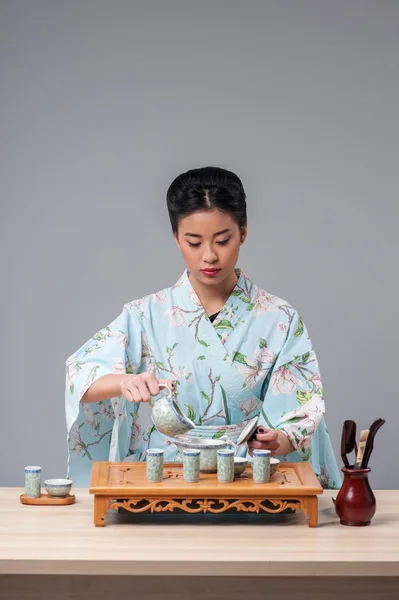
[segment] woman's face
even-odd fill
[[[246,229],[241,231],[232,217],[215,209],[216,210],[203,211],[194,213],[181,219],[178,226],[178,232],[174,239],[182,253],[185,263],[191,275],[204,284],[212,285],[219,284],[227,278],[233,271],[237,263],[240,247],[246,237]]]

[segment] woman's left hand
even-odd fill
[[[273,429],[268,429],[262,426],[259,426],[254,437],[248,440],[248,449],[251,456],[254,449],[263,449],[270,450],[273,455],[277,454],[281,444],[279,438],[278,432]]]

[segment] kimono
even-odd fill
[[[175,398],[180,407],[196,425],[187,436],[216,438],[226,435],[235,443],[248,421],[257,416],[259,425],[283,431],[292,443],[294,451],[278,458],[283,461],[309,461],[324,488],[338,489],[341,485],[341,477],[324,419],[325,403],[317,358],[302,317],[287,302],[257,287],[241,269],[236,269],[237,282],[226,303],[214,321],[210,321],[193,288],[186,270],[174,286],[126,304],[121,313],[112,323],[97,333],[66,361],[66,410],[68,451],[68,475],[78,487],[89,485],[92,461],[145,461],[147,448],[163,448],[165,461],[181,460],[172,439],[158,432],[151,422],[151,403],[130,403],[122,396],[95,403],[79,402],[87,389],[99,378],[107,374],[150,372],[159,379],[175,380]],[[247,444],[239,447],[239,455],[246,455]]]

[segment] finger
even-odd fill
[[[151,395],[154,396],[158,395],[160,391],[158,382],[154,375],[150,373],[146,373],[144,379],[147,386]]]
[[[249,449],[268,449],[264,443],[254,440],[249,440],[247,444]]]
[[[274,428],[267,428],[261,425],[257,427],[255,431],[255,434],[263,434],[273,432],[273,433],[277,433],[277,430]]]
[[[141,394],[140,393],[138,389],[134,383],[130,383],[128,389],[127,387],[126,393],[130,393],[133,399],[132,401],[135,402],[142,402]]]
[[[130,390],[130,389],[125,388],[122,393],[124,397],[125,397],[127,401],[131,403],[135,402],[133,395]]]
[[[248,446],[249,448],[258,449],[265,449],[273,451],[274,450],[278,449],[280,445],[279,442],[261,442],[256,440],[252,440],[248,442]]]
[[[278,435],[277,431],[269,430],[265,433],[257,433],[255,437],[255,439],[259,441],[269,442],[273,442],[278,439]]]
[[[148,387],[147,386],[147,381],[141,379],[137,379],[135,382],[135,386],[136,386],[141,397],[141,401],[145,402],[149,402],[151,397],[150,391]]]

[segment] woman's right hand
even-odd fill
[[[160,391],[159,384],[162,383],[167,385],[173,392],[174,386],[174,380],[167,380],[157,379],[152,373],[146,372],[139,374],[127,374],[123,376],[120,385],[120,393],[130,402],[149,402],[151,397],[158,395]]]

